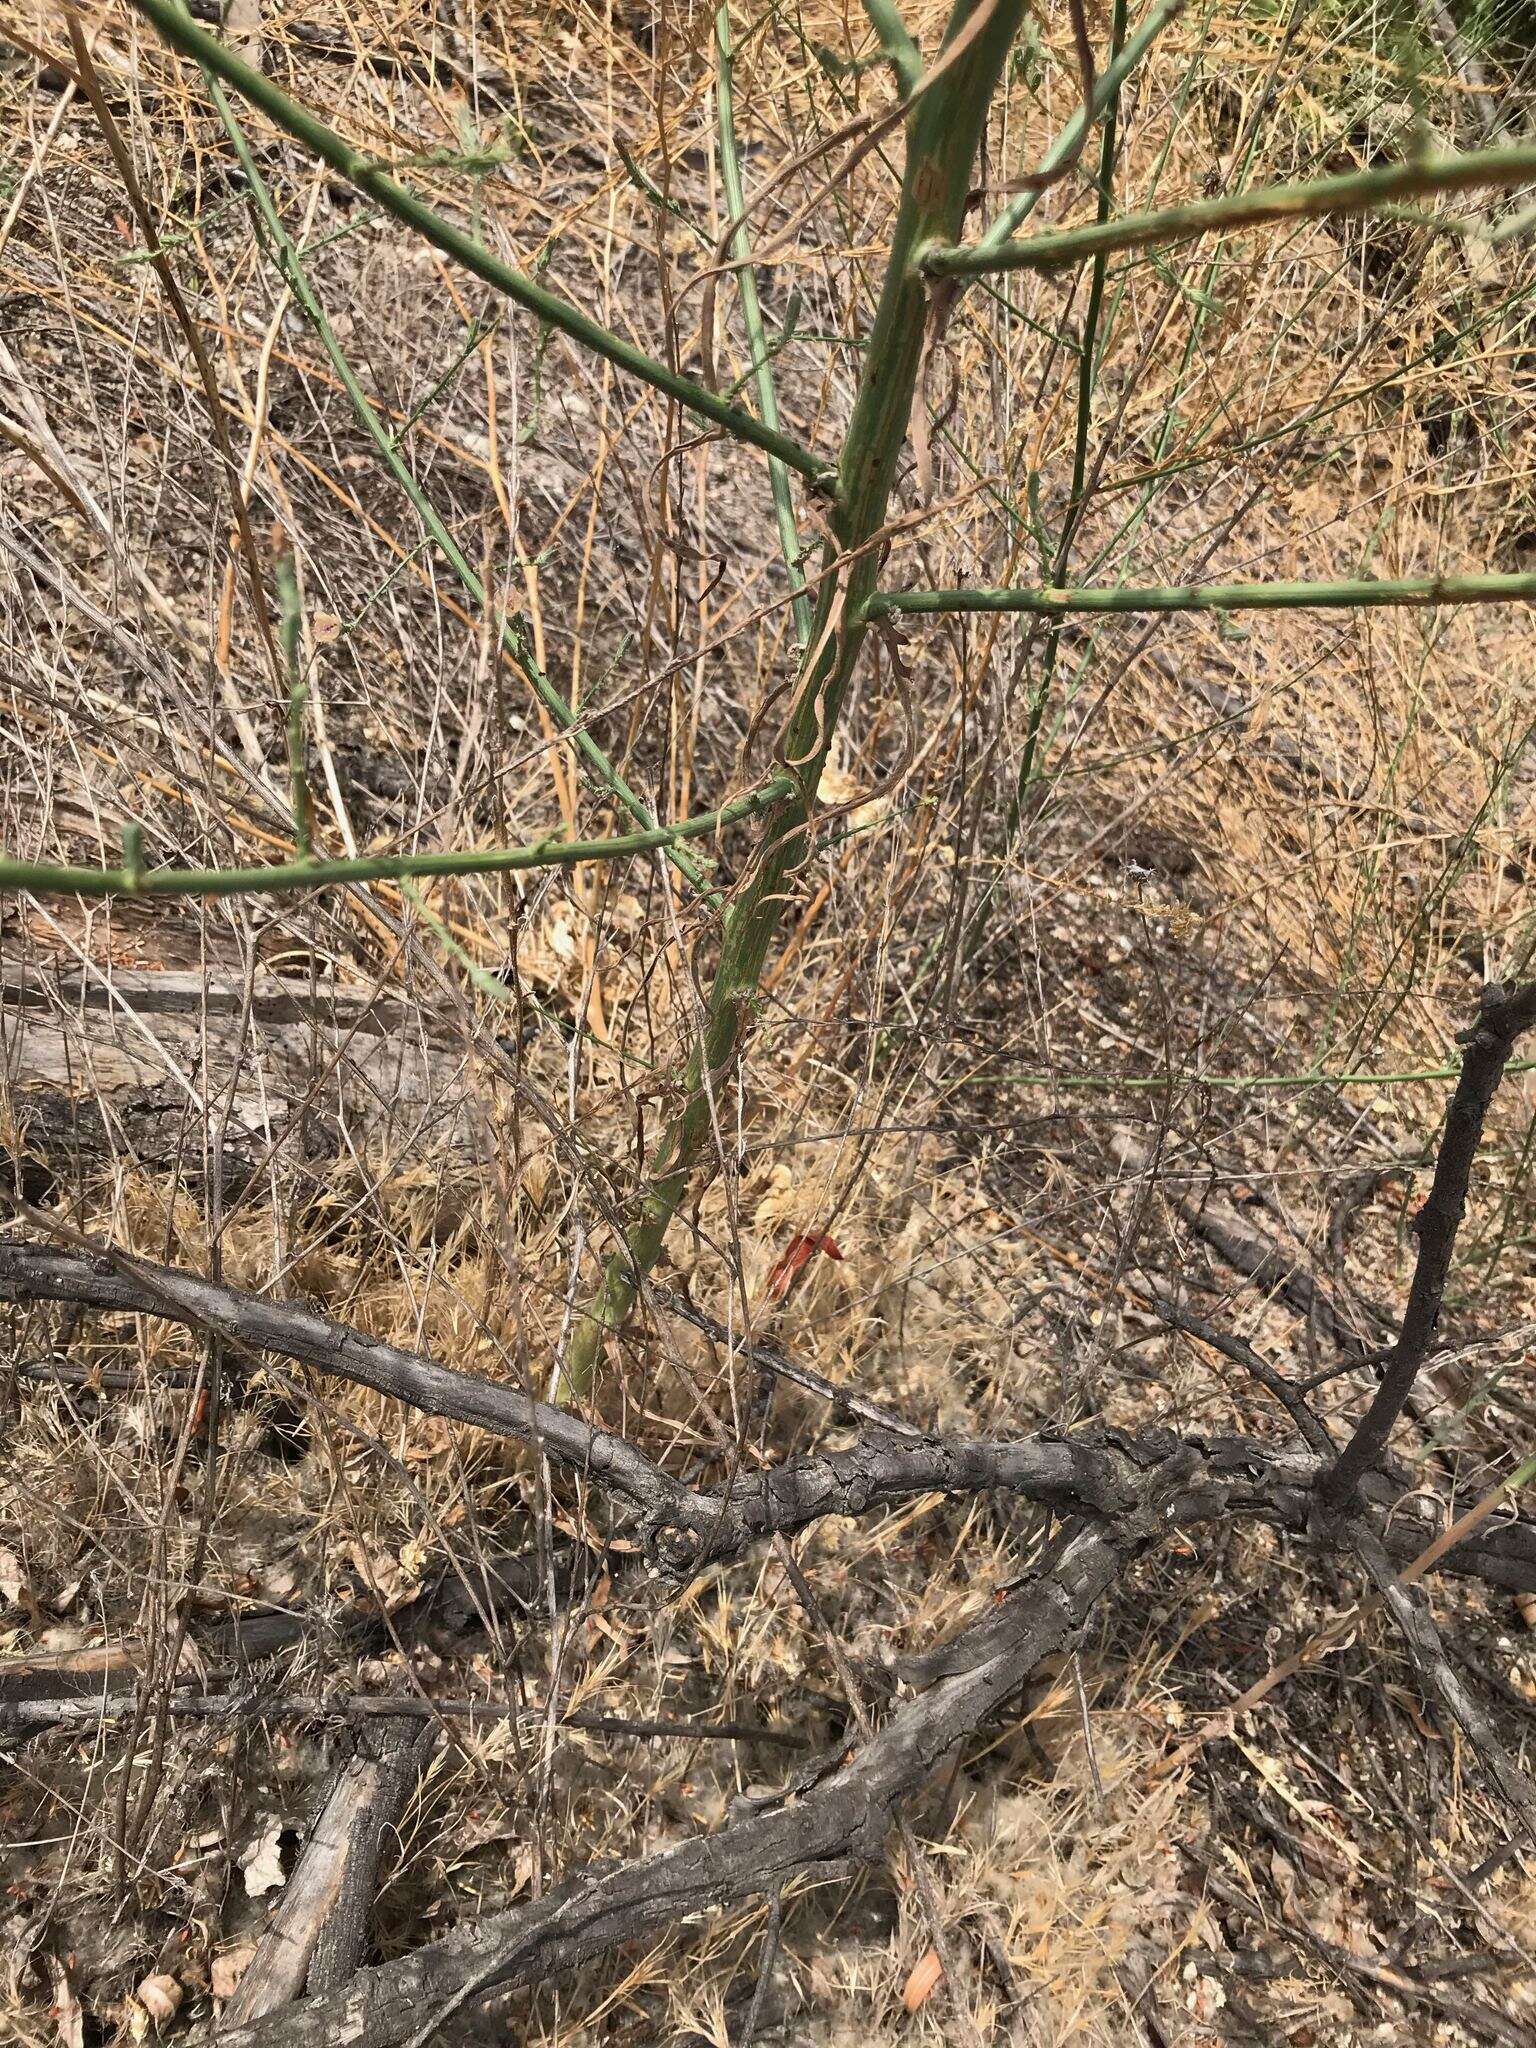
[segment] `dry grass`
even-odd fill
[[[864,672],[827,794],[849,811],[801,878],[741,1086],[723,1107],[726,1167],[672,1241],[668,1282],[922,1421],[1003,1432],[1074,1418],[1275,1428],[1255,1388],[1143,1313],[1140,1275],[1184,1269],[1208,1316],[1308,1369],[1333,1357],[1320,1331],[1210,1258],[1188,1233],[1189,1206],[1222,1200],[1318,1271],[1368,1333],[1402,1296],[1413,1193],[1445,1084],[1361,1082],[1331,1094],[1211,1089],[1210,1075],[1411,1072],[1444,1066],[1475,994],[1525,943],[1532,855],[1530,617],[1514,610],[1116,621],[1063,633],[1022,846],[1006,834],[1045,630],[987,618],[916,626]],[[711,952],[708,920],[661,864],[438,888],[431,923],[394,889],[184,909],[5,903],[5,968],[198,969],[226,989],[278,975],[401,1001],[428,1081],[385,1091],[341,1027],[321,1027],[302,1062],[256,1017],[236,1038],[57,1004],[48,1098],[99,1102],[87,1143],[39,1140],[38,1016],[7,1015],[7,1124],[75,1225],[253,1287],[272,1287],[475,1371],[545,1384],[571,1308],[659,1126]],[[917,1820],[976,2022],[1036,2042],[1166,2039],[1457,2040],[1456,2021],[1329,1960],[1464,1951],[1494,2007],[1530,2025],[1529,1880],[1506,1870],[1474,1913],[1456,1883],[1504,1829],[1452,1741],[1424,1720],[1390,1639],[1369,1635],[1267,1705],[1243,1738],[1160,1775],[1168,1745],[1350,1598],[1298,1556],[1250,1537],[1149,1570],[1083,1649],[1092,1763],[1069,1671],[1046,1678],[1030,1717],[933,1793]],[[190,1338],[95,1320],[69,1335],[69,1360],[135,1374],[131,1389],[19,1385],[3,1482],[6,1655],[136,1640],[158,1685],[179,1623],[264,1607],[318,1618],[288,1686],[494,1693],[613,1714],[767,1719],[823,1744],[850,1724],[835,1666],[771,1557],[712,1574],[676,1596],[600,1577],[561,1618],[348,1650],[340,1626],[361,1602],[395,1613],[451,1561],[585,1527],[585,1507],[506,1447],[354,1390],[265,1376],[231,1417],[215,1477],[182,1437]],[[251,861],[290,849],[279,682],[267,669],[195,380],[90,114],[33,53],[65,48],[57,14],[9,3],[0,224],[0,507],[6,848],[42,858],[115,861],[125,820],[142,819],[151,860]],[[1072,561],[1083,581],[1179,582],[1520,565],[1532,531],[1526,253],[1396,220],[1315,225],[1111,271],[1090,502]],[[767,764],[794,650],[760,461],[690,446],[665,407],[495,305],[253,122],[261,160],[360,376],[401,426],[415,474],[556,679],[663,817],[721,801]],[[612,826],[602,800],[417,528],[255,241],[221,132],[186,70],[115,6],[87,11],[97,61],[216,366],[254,526],[292,538],[303,584],[320,836],[329,847],[450,847]],[[650,348],[696,363],[693,274],[719,231],[707,12],[269,10],[267,66],[383,156],[495,155],[412,173],[509,255]],[[290,1862],[336,1731],[173,1725],[128,1864],[116,1856],[124,1731],[45,1739],[10,1757],[3,1826],[16,2040],[64,2040],[77,1993],[89,2041],[143,2034],[132,1987],[164,1968],[203,2014],[215,1960],[260,1930],[238,1858],[277,1825]],[[389,1949],[552,1881],[585,1857],[630,1857],[711,1822],[779,1756],[561,1732],[534,1718],[444,1742],[406,1823],[381,1925]],[[1131,101],[1121,201],[1358,164],[1402,149],[1411,87],[1400,27],[1369,9],[1285,21],[1258,1],[1185,18],[1160,41]],[[1079,303],[1052,278],[967,297],[935,372],[937,488],[893,544],[888,582],[1035,581],[1067,500]],[[877,1522],[819,1527],[800,1556],[857,1670],[946,1634],[1020,1569],[1043,1531],[1020,1509],[926,1501]],[[789,1901],[772,2018],[807,2043],[956,2038],[949,1997],[901,2005],[933,1930],[900,1856],[888,1872]],[[879,156],[825,198],[764,284],[786,417],[823,448],[837,443],[895,183]],[[752,1985],[762,1912],[682,1933],[535,2001],[526,2038],[729,2041]],[[817,6],[738,25],[748,188],[886,88],[816,61],[868,32]],[[755,1377],[679,1324],[629,1345],[597,1398],[658,1456],[706,1469],[749,1414]],[[1531,1320],[1525,1168],[1536,1104],[1512,1090],[1495,1119],[1456,1310],[1464,1334]],[[1075,104],[1065,15],[1048,19],[994,133],[993,174],[1030,163]],[[1452,1481],[1470,1487],[1529,1422],[1507,1405],[1460,1428]],[[1514,1610],[1458,1594],[1469,1636],[1527,1694]],[[1417,84],[1441,133],[1467,141],[1474,97],[1435,60]],[[782,1389],[768,1425],[775,1455],[827,1436],[824,1414]],[[837,1240],[781,1306],[768,1275],[801,1231]],[[1441,1401],[1465,1405],[1490,1363],[1518,1388],[1525,1354],[1478,1352]],[[1337,1243],[1329,1230],[1361,1169],[1392,1169]],[[748,360],[727,292],[715,354],[729,382]],[[815,190],[814,165],[765,212],[763,235]],[[17,1318],[18,1357],[50,1349],[51,1324]],[[1211,1872],[1259,1903],[1246,1922],[1209,1889]],[[1364,1382],[1345,1375],[1324,1401],[1352,1413]],[[1041,211],[1087,213],[1081,180]]]

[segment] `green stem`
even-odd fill
[[[909,95],[922,75],[923,65],[921,54],[893,0],[863,0],[864,10],[875,32],[885,56],[895,71],[903,96]]]
[[[1536,145],[1525,144],[1446,158],[1426,158],[1301,184],[1267,187],[1208,200],[1198,200],[1114,221],[1049,232],[1022,240],[949,245],[929,250],[924,258],[924,268],[934,276],[972,276],[1022,268],[1049,270],[1107,253],[1161,246],[1202,233],[1278,222],[1368,212],[1397,199],[1481,188],[1518,186],[1536,180]]]
[[[896,614],[1025,613],[1055,618],[1073,614],[1117,614],[1432,606],[1536,601],[1536,573],[1432,575],[1418,578],[1223,584],[1159,587],[1107,586],[1075,589],[972,587],[884,593],[871,597],[866,614],[875,619]]]
[[[283,224],[235,114],[215,76],[204,73],[210,93],[247,183],[248,193],[273,258],[332,365],[358,421],[448,563],[475,603],[495,622],[504,651],[524,675],[557,724],[623,808],[646,829],[658,823],[647,805],[627,782],[561,692],[539,666],[517,623],[494,606],[484,583],[408,467],[400,451],[400,437],[391,432],[360,383],[338,341],[309,278],[299,250]],[[711,902],[718,896],[705,874],[682,846],[668,846],[667,857]]]
[[[312,852],[312,808],[306,771],[304,717],[308,694],[301,663],[302,615],[294,556],[284,549],[275,556],[272,567],[280,611],[279,639],[288,681],[287,742],[291,805],[297,862],[308,863]]]
[[[1089,106],[1076,111],[1043,158],[1036,176],[1044,181],[1080,151],[1086,133],[1118,99],[1121,87],[1159,35],[1183,10],[1187,0],[1163,0],[1117,53],[1099,77]],[[1035,209],[1048,186],[1041,181],[1015,196],[974,246],[978,253],[1003,246]],[[948,252],[929,252],[930,267],[935,254]]]
[[[807,478],[820,481],[829,467],[821,459],[657,359],[652,358],[507,263],[395,181],[376,164],[190,18],[179,0],[130,0],[173,47],[218,77],[390,214],[508,298],[580,344],[668,396],[690,412],[724,429],[731,437],[766,449]]]
[[[1071,493],[1063,526],[1055,581],[1062,581],[1076,528],[1081,521],[1097,367],[1097,343],[1108,259],[1102,253],[1093,263],[1080,352]],[[1107,221],[1113,202],[1113,176],[1118,140],[1119,99],[1117,90],[1108,97],[1104,115],[1098,176],[1097,219]],[[1114,0],[1111,34],[1112,55],[1118,55],[1124,39],[1126,0]]]
[[[1082,517],[1098,356],[1098,334],[1108,262],[1103,252],[1093,261],[1080,350],[1071,488],[1052,571],[1053,585],[1065,583],[1074,540]],[[1007,831],[1010,841],[1017,831],[1034,777],[1041,728],[1052,690],[1061,641],[1059,626],[1049,632],[1038,685],[1030,709],[1020,767],[1009,812]],[[1117,145],[1119,94],[1116,86],[1106,98],[1097,184],[1097,220],[1107,221],[1113,201],[1113,176]],[[1123,49],[1127,0],[1114,0],[1111,35],[1112,70]],[[967,951],[974,946],[978,932],[973,928]]]
[[[1382,1087],[1454,1079],[1461,1072],[1460,1065],[1394,1072],[1355,1071],[1334,1073],[1222,1075],[1176,1074],[1172,1079],[1178,1087],[1227,1091],[1305,1091],[1320,1087],[1337,1089],[1346,1086]],[[1140,1076],[1108,1076],[1002,1072],[964,1076],[946,1085],[1062,1089],[1105,1093],[1167,1091],[1171,1083],[1168,1074]],[[1511,1074],[1536,1071],[1536,1059],[1511,1062],[1506,1071]]]
[[[670,847],[681,841],[703,837],[771,810],[794,786],[793,777],[782,775],[720,808],[669,826],[654,825],[619,837],[594,840],[543,839],[522,847],[336,859],[305,859],[244,868],[200,869],[170,866],[146,871],[130,852],[131,826],[124,829],[124,864],[118,869],[52,866],[0,858],[0,889],[97,898],[123,894],[145,897],[211,897],[258,894],[373,881],[474,876],[608,861]]]
[[[777,431],[779,415],[768,343],[744,219],[745,203],[735,126],[731,37],[728,5],[722,4],[716,14],[717,96],[721,174],[728,215],[739,222],[730,242],[761,415],[766,424]],[[802,654],[809,643],[813,614],[801,563],[800,542],[788,474],[782,460],[770,454],[767,462],[781,546],[793,595],[792,608],[798,644]]]
[[[685,1105],[668,1129],[626,1243],[608,1262],[594,1301],[573,1332],[562,1367],[561,1395],[580,1398],[590,1388],[606,1334],[623,1326],[714,1129],[714,1093],[736,1058],[756,1001],[761,973],[794,877],[809,854],[809,821],[833,735],[863,644],[880,564],[880,549],[868,545],[883,527],[908,429],[927,334],[929,301],[919,259],[926,246],[953,239],[963,218],[987,111],[1023,12],[1024,0],[955,0],[943,47],[960,34],[982,6],[990,15],[956,63],[914,105],[907,124],[907,159],[888,262],[843,452],[814,629],[781,748],[796,785],[769,813],[757,870],[727,914],[720,958],[706,1007],[702,1044],[688,1066]]]

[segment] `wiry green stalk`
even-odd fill
[[[1053,176],[1081,154],[1092,122],[1105,121],[1099,159],[1097,219],[1107,220],[1112,203],[1112,173],[1118,145],[1117,135],[1121,88],[1165,28],[1182,13],[1187,0],[1167,0],[1152,9],[1134,32],[1126,36],[1126,0],[1114,0],[1110,60],[1097,81],[1088,107],[1080,107],[1043,158],[1039,174],[1012,200],[982,236],[979,246],[989,248],[1006,243],[1034,210]],[[1081,523],[1088,475],[1088,447],[1097,383],[1099,337],[1108,258],[1100,256],[1094,264],[1079,362],[1072,482],[1053,562],[1054,581],[1064,582]],[[1049,634],[1029,711],[1024,742],[1006,822],[1006,836],[1012,841],[1034,780],[1061,647],[1060,627]],[[998,890],[995,877],[986,887],[967,924],[959,957],[973,960],[985,937]],[[999,508],[1010,523],[1017,522],[1016,509],[1004,497]],[[998,287],[985,278],[976,281],[981,290],[996,292]],[[924,974],[939,955],[936,948],[923,964]]]
[[[308,693],[301,665],[302,613],[294,557],[285,550],[278,553],[272,564],[280,611],[279,639],[288,681],[287,741],[291,804],[297,862],[306,864],[312,855],[311,832],[312,808],[306,769],[305,715]]]
[[[898,614],[1025,613],[1057,618],[1072,614],[1117,614],[1435,606],[1536,600],[1536,572],[1500,574],[1437,575],[1416,578],[1135,587],[1119,586],[1064,588],[963,587],[883,593],[872,596],[866,610],[872,619]]]
[[[570,841],[550,836],[520,847],[329,859],[310,858],[239,868],[143,867],[137,826],[125,827],[123,865],[117,869],[59,866],[0,859],[0,889],[22,889],[34,894],[69,894],[92,899],[124,894],[140,897],[214,897],[289,892],[331,885],[494,874],[611,861],[701,838],[770,810],[796,785],[794,777],[783,775],[721,807],[670,826],[653,825],[615,838]]]
[[[765,448],[806,477],[819,481],[828,466],[819,458],[696,382],[633,346],[504,261],[389,177],[381,168],[191,19],[179,0],[131,0],[173,47],[223,80],[387,212],[505,296],[588,349],[667,395],[689,412],[725,429],[734,439]]]
[[[924,268],[933,276],[974,276],[1015,269],[1049,270],[1109,253],[1162,246],[1203,233],[1295,220],[1365,213],[1402,199],[1483,188],[1513,187],[1536,181],[1536,145],[1525,144],[1452,157],[1426,157],[1306,183],[1268,187],[1022,239],[935,248],[926,253]]]
[[[669,1128],[627,1242],[609,1261],[594,1302],[574,1330],[563,1366],[564,1392],[578,1396],[590,1386],[605,1336],[623,1325],[704,1152],[712,1124],[712,1091],[725,1077],[741,1045],[788,888],[808,851],[808,820],[840,713],[867,631],[867,609],[879,572],[879,548],[870,544],[883,527],[914,403],[928,323],[928,294],[920,264],[927,248],[952,241],[963,219],[974,164],[993,93],[1022,15],[1024,0],[995,0],[985,24],[953,67],[916,101],[907,123],[907,159],[889,259],[843,453],[813,634],[781,747],[795,787],[769,814],[757,870],[727,914],[721,953],[707,1006],[702,1045],[687,1071],[685,1106]],[[956,0],[944,38],[946,48],[990,0]]]
[[[1462,1070],[1457,1065],[1388,1072],[1362,1071],[1231,1075],[1175,1074],[1176,1085],[1194,1089],[1239,1092],[1304,1092],[1320,1087],[1337,1089],[1352,1085],[1374,1088],[1455,1079]],[[949,1087],[985,1086],[1070,1090],[1108,1094],[1127,1092],[1166,1092],[1170,1084],[1168,1074],[1110,1076],[1016,1072],[983,1072],[946,1082]],[[1536,1071],[1536,1060],[1512,1061],[1505,1071],[1511,1075]]]
[[[550,715],[623,808],[645,829],[654,829],[658,821],[589,732],[563,694],[540,667],[518,623],[495,606],[483,582],[399,452],[402,436],[391,431],[357,378],[314,289],[296,244],[288,233],[253,156],[243,130],[216,76],[205,70],[206,84],[246,180],[248,195],[276,265],[325,352],[358,421],[458,579],[482,612],[493,618],[504,650],[529,682]],[[667,856],[694,887],[712,899],[716,894],[711,881],[679,841],[665,845]]]
[[[1081,339],[1071,487],[1052,566],[1052,584],[1065,583],[1077,531],[1083,517],[1088,454],[1099,358],[1099,327],[1109,257],[1101,252],[1093,261]],[[1049,630],[1040,676],[1030,709],[1021,763],[1008,819],[1008,836],[1011,841],[1024,811],[1034,777],[1041,729],[1052,691],[1061,642],[1060,628]],[[1101,141],[1096,214],[1100,223],[1108,220],[1113,200],[1113,177],[1118,141],[1118,87],[1107,97]],[[1111,35],[1113,68],[1125,38],[1126,0],[1114,0]]]
[[[1163,0],[1125,42],[1099,76],[1090,104],[1077,110],[1043,157],[1035,181],[1011,200],[975,245],[960,245],[979,254],[1010,244],[1010,239],[1034,211],[1052,175],[1080,151],[1087,131],[1117,102],[1121,87],[1165,28],[1182,13],[1187,0]],[[938,252],[930,252],[929,264]]]
[[[1071,489],[1060,542],[1057,581],[1064,580],[1066,562],[1082,515],[1094,397],[1097,378],[1099,328],[1108,259],[1103,253],[1094,259],[1081,341]],[[1113,177],[1118,145],[1119,100],[1117,91],[1108,98],[1104,114],[1097,185],[1097,219],[1107,221],[1113,204]],[[1114,0],[1111,33],[1112,52],[1118,57],[1125,36],[1126,0]]]
[[[730,243],[760,409],[764,422],[777,431],[779,415],[769,349],[744,217],[745,202],[734,116],[734,87],[729,7],[722,3],[716,16],[717,64],[717,97],[721,176],[729,218],[739,221]],[[792,609],[798,645],[803,653],[809,642],[812,624],[812,610],[801,562],[800,543],[788,473],[779,457],[769,454],[768,467],[782,551],[793,596]]]
[[[864,10],[877,36],[884,54],[894,70],[903,93],[909,95],[923,73],[921,54],[893,0],[864,0]]]

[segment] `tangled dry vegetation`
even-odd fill
[[[648,1297],[607,1351],[571,1439],[541,1400],[678,1094],[718,939],[714,910],[665,860],[172,904],[9,893],[0,902],[8,1259],[0,1598],[6,2037],[76,2045],[253,2026],[251,2042],[333,2039],[356,1966],[383,1964],[362,2038],[648,2043],[1533,2041],[1536,1915],[1520,1760],[1536,1710],[1536,1544],[1508,1499],[1406,1615],[1391,1576],[1532,1449],[1531,1080],[1517,1055],[1487,1122],[1443,1317],[1357,1543],[1318,1542],[1293,1388],[1341,1444],[1400,1328],[1438,1133],[1480,987],[1520,967],[1536,849],[1530,613],[1509,605],[1100,618],[918,617],[877,635],[856,677],[738,1070],[720,1078],[713,1175],[685,1203]],[[251,189],[201,79],[125,5],[61,14],[3,0],[0,383],[5,845],[12,855],[113,866],[135,821],[150,865],[278,860],[295,851],[270,565],[293,550],[317,848],[463,849],[627,827],[390,474],[253,219]],[[1082,494],[1070,503],[1088,272],[1021,273],[972,288],[931,342],[883,583],[1187,584],[1522,569],[1531,544],[1529,245],[1495,231],[1523,202],[1476,195],[1115,258],[1103,280]],[[795,667],[795,622],[763,461],[512,309],[252,114],[245,134],[338,341],[425,496],[545,671],[659,818],[715,807],[769,775]],[[687,372],[751,398],[749,338],[732,278],[700,290],[725,223],[714,18],[704,9],[229,4],[223,36],[510,260]],[[1191,0],[1135,72],[1121,104],[1116,209],[1354,168],[1523,130],[1527,107],[1507,42],[1472,51],[1443,11]],[[847,420],[903,162],[899,127],[836,180],[825,138],[892,92],[866,21],[812,0],[735,20],[736,119],[748,195],[797,160],[752,220],[775,381],[793,435],[835,451]],[[1026,24],[989,123],[976,206],[1038,161],[1079,100],[1069,14]],[[246,538],[190,348],[105,129],[113,127],[215,381]],[[1040,219],[1091,219],[1098,135]],[[408,1353],[492,1384],[494,1399],[408,1383]],[[949,1463],[973,1440],[1026,1448],[1006,1482]],[[749,825],[707,844],[728,892],[753,864]],[[531,1929],[533,1963],[498,1973],[483,1928]],[[591,1421],[648,1460],[625,1501]],[[163,1269],[261,1297],[236,1313]],[[382,1341],[342,1355],[309,1310]],[[681,1559],[656,1530],[705,1502]],[[795,487],[809,565],[826,513]],[[945,19],[927,0],[908,23],[931,54]],[[1495,1750],[1446,1708],[1459,1684]]]

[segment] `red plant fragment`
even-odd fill
[[[785,1250],[773,1267],[767,1280],[766,1295],[769,1301],[780,1302],[785,1299],[794,1281],[817,1251],[836,1261],[842,1261],[843,1255],[834,1238],[824,1233],[797,1233],[790,1240]]]

